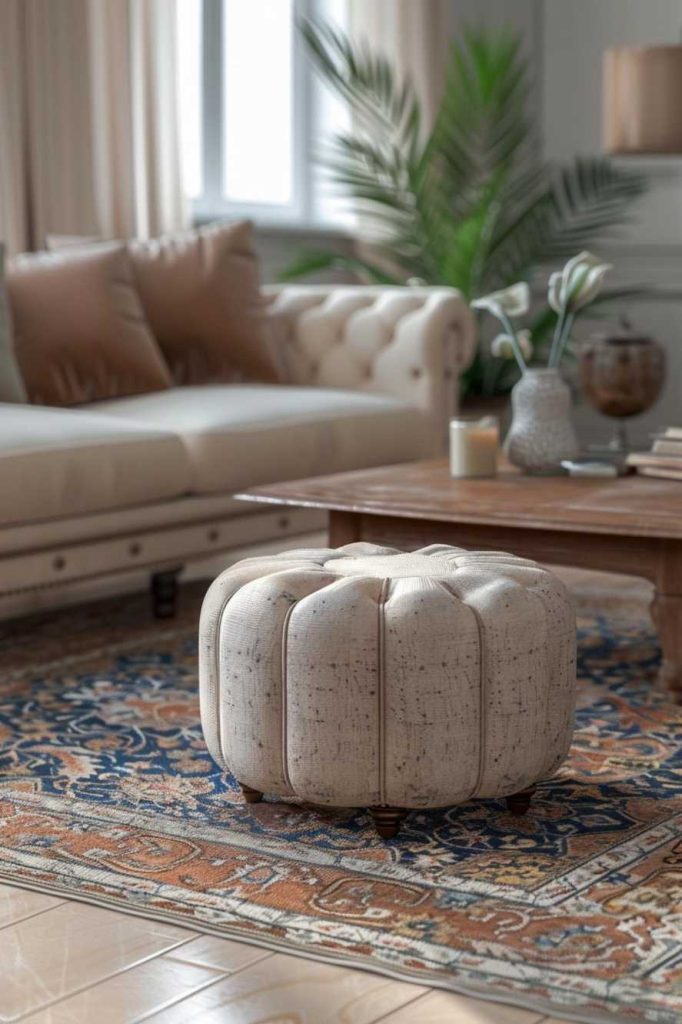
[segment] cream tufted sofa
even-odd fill
[[[447,420],[457,406],[458,375],[474,355],[474,331],[471,313],[456,291],[445,288],[287,286],[265,290],[272,339],[282,357],[286,385],[239,384],[185,387],[65,409],[0,403],[0,610],[12,609],[14,597],[32,590],[143,567],[153,573],[160,609],[171,610],[172,576],[182,563],[214,553],[317,530],[323,525],[318,513],[303,509],[285,515],[235,501],[233,494],[251,485],[420,458],[443,448]]]
[[[341,387],[390,395],[422,410],[431,423],[438,443],[445,438],[447,422],[457,409],[457,382],[459,375],[469,364],[473,355],[473,330],[471,317],[457,292],[450,288],[398,287],[328,287],[315,285],[266,290],[273,315],[282,319],[288,343],[285,347],[288,376],[297,383],[321,387]]]

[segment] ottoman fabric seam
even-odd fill
[[[480,695],[479,714],[479,761],[476,781],[471,797],[477,796],[481,787],[485,770],[486,752],[487,718],[487,691],[486,682],[487,678],[486,653],[484,638],[484,630],[481,617],[477,609],[467,603],[463,602],[473,613],[477,624],[479,639],[479,652],[480,670],[479,691]]]
[[[472,799],[477,795],[482,783],[485,767],[485,762],[487,723],[486,718],[487,714],[486,689],[486,654],[484,640],[484,632],[482,619],[478,610],[472,605],[467,602],[443,579],[436,580],[442,588],[454,598],[459,601],[473,613],[477,626],[480,670],[479,671],[479,692],[480,696],[479,709],[479,754],[476,781],[473,789],[468,799]]]
[[[231,600],[240,591],[239,586],[225,598],[220,608],[216,626],[215,635],[214,665],[215,669],[215,684],[217,712],[216,719],[218,746],[223,764],[224,770],[230,771],[223,746],[222,715],[222,675],[220,669],[221,646],[220,641],[224,616]]]
[[[377,681],[378,707],[378,738],[379,742],[378,761],[379,803],[383,806],[386,802],[386,746],[385,721],[385,606],[390,586],[390,579],[385,578],[382,582],[378,603],[378,677]]]
[[[288,654],[288,633],[289,623],[292,613],[298,602],[294,599],[288,609],[284,618],[282,629],[282,650],[281,683],[282,731],[281,741],[282,745],[282,772],[285,784],[291,792],[295,793],[289,774],[288,759],[288,670],[287,666]]]

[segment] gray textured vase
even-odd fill
[[[559,470],[562,459],[576,456],[580,450],[571,417],[571,397],[570,390],[556,369],[527,369],[512,390],[513,420],[505,441],[504,450],[511,463],[525,471],[532,473],[551,473]]]

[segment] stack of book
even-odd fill
[[[682,427],[669,427],[661,434],[656,437],[650,452],[644,452],[630,453],[627,458],[627,464],[637,469],[638,473],[648,476],[682,480]]]

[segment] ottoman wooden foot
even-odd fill
[[[259,803],[263,798],[263,793],[250,787],[240,783],[241,792],[244,798],[247,803]]]
[[[368,809],[374,823],[377,832],[380,837],[384,839],[394,838],[397,834],[401,823],[407,815],[408,811],[400,808],[384,807],[373,807]]]
[[[532,797],[535,791],[535,786],[531,786],[521,792],[505,797],[508,811],[515,816],[523,816],[528,811]]]

